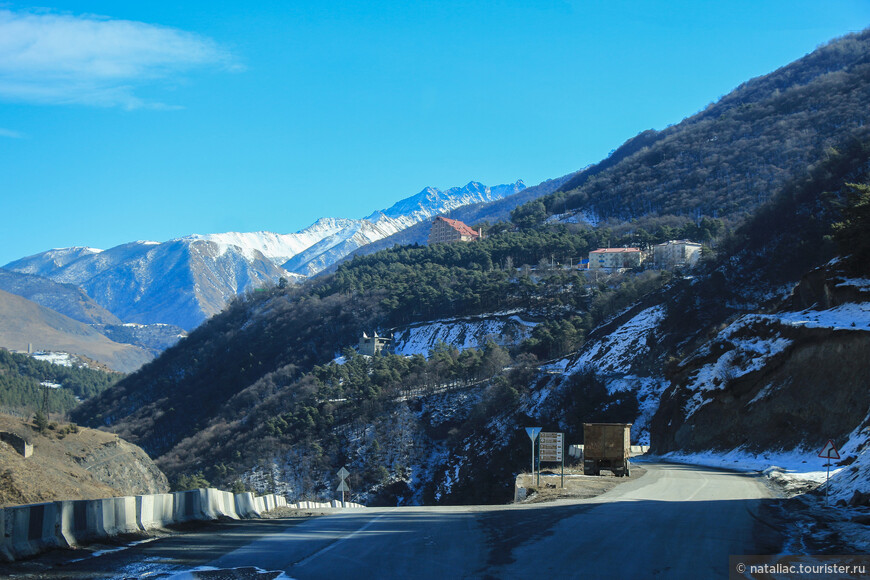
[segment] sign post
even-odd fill
[[[832,439],[829,439],[817,456],[828,460],[826,464],[827,469],[826,482],[826,493],[825,497],[827,506],[828,503],[829,487],[829,482],[831,459],[840,459],[839,453]]]
[[[539,456],[540,462],[560,462],[562,466],[561,485],[564,490],[564,434],[560,432],[540,432],[539,451]]]
[[[345,493],[350,491],[349,487],[347,484],[346,480],[350,473],[345,467],[342,467],[337,474],[340,480],[340,483],[336,491],[342,492],[342,502],[343,506],[346,504]]]
[[[534,484],[535,466],[535,441],[542,428],[540,427],[526,427],[526,431],[529,436],[531,440],[531,473],[532,481]]]

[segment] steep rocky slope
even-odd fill
[[[850,278],[833,264],[806,275],[784,307],[769,313],[741,315],[734,320],[676,366],[671,386],[662,397],[661,409],[655,419],[653,450],[657,452],[744,449],[749,452],[772,449],[820,449],[829,438],[845,443],[850,433],[870,419],[870,395],[866,384],[870,366],[870,280]]]
[[[111,434],[84,428],[76,428],[69,432],[69,425],[62,423],[40,435],[31,424],[20,419],[0,414],[0,431],[14,434],[31,442],[33,446],[33,455],[25,458],[6,442],[0,442],[0,507],[58,500],[86,499],[167,492],[169,488],[166,478],[141,449]]]

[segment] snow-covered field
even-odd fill
[[[68,353],[62,352],[37,352],[30,355],[35,359],[62,366],[71,367],[73,366],[77,359]]]
[[[514,314],[499,313],[485,316],[456,319],[447,319],[397,330],[394,334],[394,353],[406,356],[417,354],[428,355],[429,351],[441,342],[454,346],[460,350],[483,347],[490,338],[502,346],[517,344],[530,335],[535,324],[523,320]]]

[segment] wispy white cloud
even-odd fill
[[[25,137],[23,136],[25,135],[17,131],[1,128],[0,129],[0,137],[13,138],[17,139]]]
[[[166,106],[137,97],[136,90],[147,85],[175,78],[185,72],[207,67],[235,70],[242,68],[231,55],[211,39],[186,31],[139,22],[91,16],[0,10],[0,99],[53,104],[80,104],[111,107],[116,106],[130,108]]]

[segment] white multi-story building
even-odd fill
[[[702,245],[688,240],[672,240],[661,244],[658,244],[653,247],[653,260],[655,267],[663,269],[669,269],[685,267],[690,268],[697,264],[700,258]]]
[[[600,248],[589,253],[589,270],[602,269],[622,269],[639,267],[643,262],[644,258],[644,254],[639,248]]]

